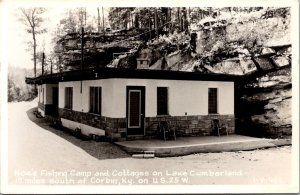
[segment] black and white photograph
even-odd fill
[[[1,194],[52,193],[100,194],[119,193],[143,194],[162,193],[299,193],[299,1],[268,0],[259,3],[243,0],[238,3],[183,1],[154,2],[138,1],[65,1],[5,1],[0,1],[1,15],[1,67]]]

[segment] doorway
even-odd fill
[[[53,87],[52,90],[52,104],[53,110],[52,115],[54,116],[58,116],[58,103],[59,99],[58,94],[58,87]]]
[[[145,107],[145,87],[143,86],[127,86],[127,101],[126,108],[127,128],[127,135],[143,135],[145,134],[144,129]]]

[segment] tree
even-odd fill
[[[36,54],[37,44],[36,36],[39,34],[45,33],[46,31],[46,29],[42,27],[42,23],[44,22],[44,17],[43,19],[42,14],[47,10],[44,8],[32,8],[24,9],[26,8],[21,8],[20,10],[22,14],[22,17],[18,19],[27,27],[26,29],[27,33],[33,34],[32,35],[33,46],[32,44],[33,51],[34,71],[34,77],[36,77],[36,70],[37,58]]]
[[[97,15],[98,13],[97,21],[97,25],[98,33],[102,32],[101,31],[100,20],[100,12],[98,6],[97,9]]]
[[[77,32],[77,27],[76,14],[71,10],[69,10],[65,13],[66,17],[60,20],[60,24],[57,27],[56,33],[60,36],[65,33],[73,33]]]
[[[181,31],[188,31],[189,21],[188,23],[187,10],[184,6],[181,11],[182,16],[181,17]]]
[[[145,41],[150,39],[157,38],[162,34],[166,34],[167,32],[174,33],[175,28],[179,31],[187,30],[189,23],[187,22],[183,23],[182,21],[187,21],[188,17],[186,9],[183,9],[183,14],[179,15],[181,8],[157,7],[134,7],[136,8],[128,7],[125,8],[121,7],[114,7],[109,9],[108,17],[110,24],[111,28],[115,30],[125,30],[133,28],[139,32],[143,32],[143,36],[142,36]]]
[[[47,59],[47,63],[50,64],[50,74],[55,73],[53,72],[58,72],[58,66],[57,57],[54,51],[53,51],[48,55]]]
[[[25,81],[25,77],[31,76],[33,75],[32,71],[28,70],[29,69],[15,67],[9,66],[8,69],[8,89],[7,87],[8,93],[8,102],[17,101],[26,101],[31,100],[36,97],[34,93],[35,93],[34,89],[31,85],[27,85],[24,81]]]
[[[110,8],[108,17],[110,21],[111,27],[114,29],[127,29],[133,26],[131,18],[133,18],[133,12],[135,8],[130,7],[128,8],[120,8],[116,7],[114,8]]]
[[[76,13],[79,23],[79,29],[81,29],[81,28],[86,26],[87,14],[86,9],[87,8],[81,7],[76,9]]]
[[[62,18],[57,26],[56,33],[55,37],[56,36],[62,37],[63,36],[67,34],[74,33],[79,33],[81,32],[81,28],[84,27],[86,32],[91,32],[97,30],[94,26],[95,21],[93,21],[93,18],[87,13],[86,8],[82,7],[74,9],[70,9],[65,12],[65,14],[64,18]]]

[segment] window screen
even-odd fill
[[[72,109],[73,92],[73,88],[71,87],[66,87],[65,90],[65,108]]]
[[[92,113],[101,114],[101,87],[90,87],[90,112]]]
[[[157,90],[157,115],[168,115],[168,88],[166,87],[158,87]]]
[[[217,96],[218,96],[217,92],[217,88],[209,88],[208,95],[208,113],[210,114],[214,114],[218,113],[217,108],[217,101],[218,103]]]

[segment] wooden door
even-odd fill
[[[144,127],[145,107],[145,87],[141,86],[128,86],[127,89],[127,110],[126,108],[127,116],[127,135],[144,135]]]

